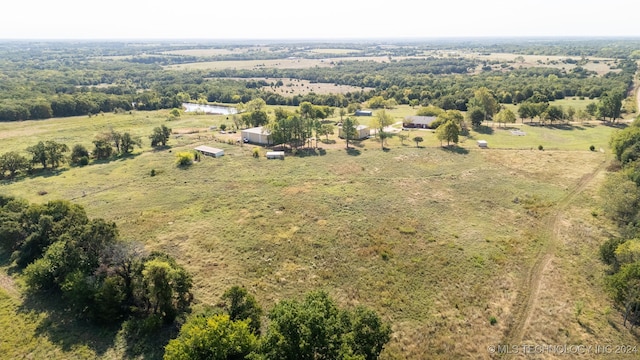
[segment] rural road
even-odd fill
[[[564,211],[572,202],[590,183],[596,176],[606,168],[606,162],[604,161],[590,173],[582,177],[569,193],[564,196],[555,207],[555,211],[548,216],[547,221],[543,221],[543,226],[549,225],[544,236],[546,239],[546,243],[538,255],[534,264],[520,288],[520,292],[514,306],[514,317],[504,340],[502,344],[522,344],[525,334],[533,313],[536,308],[541,285],[542,275],[545,269],[549,266],[555,255],[556,246],[560,241],[560,223],[561,217]]]

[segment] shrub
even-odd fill
[[[544,149],[542,145],[539,145],[538,148],[538,150],[542,151]]]
[[[590,151],[595,151],[595,147],[596,146],[592,145],[589,147]]]
[[[253,157],[255,158],[259,158],[260,156],[260,149],[256,147],[257,148],[253,148],[252,153]]]
[[[180,152],[176,154],[177,159],[175,163],[179,166],[189,166],[193,164],[195,158],[192,152]]]
[[[84,156],[80,158],[78,162],[78,165],[83,166],[85,166],[89,164],[89,160],[88,156]]]
[[[150,173],[150,176],[153,177],[156,175],[156,170],[154,169],[152,169]]]
[[[489,320],[489,321],[491,325],[495,325],[497,322],[497,320],[495,316],[491,316]]]

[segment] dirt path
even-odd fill
[[[554,258],[556,247],[559,241],[560,229],[560,221],[562,213],[572,202],[606,166],[606,162],[604,161],[590,173],[582,177],[570,192],[562,198],[556,206],[553,213],[549,215],[545,224],[551,225],[546,230],[544,236],[546,239],[546,243],[538,255],[535,263],[528,273],[527,277],[522,285],[520,293],[514,307],[514,317],[502,344],[518,345],[522,344],[525,332],[531,320],[531,316],[536,308],[541,285],[542,274]]]

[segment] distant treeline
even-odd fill
[[[596,98],[605,93],[626,94],[638,65],[631,59],[616,59],[616,70],[600,76],[582,67],[584,60],[567,60],[572,66],[571,70],[546,67],[519,68],[515,62],[501,64],[462,57],[426,57],[397,60],[393,56],[419,54],[420,47],[354,46],[360,55],[388,55],[388,61],[347,61],[346,55],[340,60],[335,60],[332,67],[297,69],[258,68],[251,70],[170,70],[159,65],[195,60],[189,56],[162,53],[172,48],[168,45],[130,46],[117,43],[81,43],[42,44],[0,43],[0,121],[10,121],[84,115],[121,110],[153,110],[179,107],[181,103],[180,93],[187,93],[192,100],[227,103],[244,103],[260,97],[268,104],[297,106],[306,101],[315,105],[345,107],[353,103],[362,103],[376,96],[393,99],[400,105],[417,101],[423,105],[433,104],[446,110],[453,109],[464,111],[475,89],[486,86],[501,103],[519,103],[535,97],[550,101],[570,96]],[[289,95],[276,93],[264,87],[278,88],[279,77],[353,86],[361,89],[344,94],[323,94]],[[252,59],[295,54],[316,57],[307,51],[308,47],[272,46],[279,51],[248,51],[230,56]],[[605,49],[592,44],[579,42],[565,50],[570,53],[577,51],[586,56],[600,55]],[[489,48],[493,50],[542,52],[542,47],[533,44],[531,48],[500,43]],[[631,56],[632,50],[625,44],[618,49],[627,49],[609,56]],[[465,49],[465,43],[453,43],[453,48]],[[548,48],[560,52],[560,44]],[[262,82],[251,79],[255,77],[266,78]]]

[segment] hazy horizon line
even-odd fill
[[[62,42],[66,41],[81,42],[185,42],[223,42],[227,43],[240,42],[328,42],[397,41],[452,41],[487,40],[526,40],[530,41],[543,40],[640,40],[640,35],[542,35],[538,36],[530,35],[503,35],[499,36],[479,35],[477,36],[432,36],[410,37],[406,36],[388,37],[354,37],[326,38],[318,37],[282,38],[275,37],[271,38],[230,38],[226,39],[218,38],[192,38],[188,37],[180,38],[115,37],[111,38],[106,37],[86,38],[4,38],[0,37],[0,42]]]

